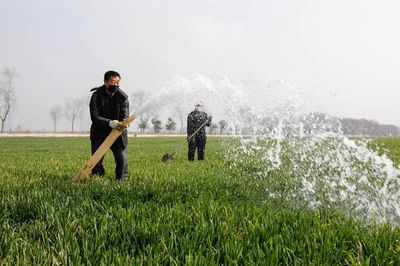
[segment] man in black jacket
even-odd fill
[[[119,122],[129,117],[129,106],[128,97],[119,87],[121,77],[116,71],[107,71],[104,76],[104,85],[97,88],[92,89],[93,93],[90,102],[90,114],[92,123],[90,131],[91,149],[93,155],[114,128],[121,128],[123,125]],[[128,166],[127,147],[128,141],[127,130],[123,129],[121,136],[117,139],[111,147],[115,160],[116,165],[115,172],[117,180],[125,180],[128,176]],[[105,176],[105,170],[102,163],[104,156],[92,170],[92,175],[96,175]]]
[[[188,116],[187,121],[187,132],[188,138],[192,136],[188,141],[188,160],[193,162],[194,158],[196,149],[198,154],[198,160],[204,160],[204,153],[206,142],[206,131],[205,127],[211,125],[211,121],[212,117],[207,115],[203,109],[203,104],[200,102],[195,105],[195,110],[191,112]],[[193,137],[192,135],[200,128],[201,128]]]

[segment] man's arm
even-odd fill
[[[98,102],[98,97],[97,93],[93,93],[93,94],[90,101],[90,116],[92,121],[96,126],[107,127],[109,126],[110,119],[105,118],[100,116],[99,114],[97,100]]]
[[[207,116],[209,115],[205,114],[206,122],[207,120],[206,126],[209,126],[207,127],[211,126],[212,118],[212,116]]]
[[[191,122],[192,118],[191,113],[190,113],[187,118],[187,133],[190,134],[192,133],[192,128],[191,130],[192,124],[192,120]]]
[[[129,117],[129,103],[128,98],[126,98],[123,103],[122,106],[119,116],[119,121],[121,121]]]

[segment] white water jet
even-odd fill
[[[366,220],[384,221],[395,224],[400,223],[400,170],[385,154],[381,155],[368,147],[369,141],[361,138],[348,138],[342,134],[340,120],[318,112],[325,99],[316,91],[305,91],[295,87],[284,81],[260,81],[247,77],[217,73],[208,75],[196,74],[190,77],[175,76],[169,84],[161,88],[157,96],[146,105],[154,105],[156,101],[180,106],[187,114],[193,107],[195,102],[200,100],[204,102],[208,112],[213,114],[214,122],[224,119],[229,123],[225,133],[238,137],[226,141],[225,157],[232,170],[244,173],[264,181],[266,193],[272,197],[281,197],[312,208],[321,207],[337,208],[354,217]],[[143,110],[147,109],[145,104]]]

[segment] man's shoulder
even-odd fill
[[[96,87],[95,87],[90,90],[91,92],[95,92],[102,88],[104,85]]]
[[[93,92],[93,95],[97,94],[101,91],[103,86],[98,86],[100,87],[95,87],[90,90],[90,92]]]
[[[119,94],[125,99],[129,98],[128,97],[128,96],[125,92],[120,89],[118,89]]]
[[[190,111],[189,116],[203,117],[207,117],[207,113],[203,112],[199,112],[195,110],[191,112]]]

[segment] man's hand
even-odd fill
[[[212,121],[212,116],[208,116],[208,123],[211,123]]]
[[[129,127],[127,126],[129,125],[124,125],[123,123],[118,121],[119,120],[111,120],[109,123],[109,125],[111,128],[121,130],[121,131]]]
[[[118,120],[110,120],[109,125],[110,127],[114,129],[118,127],[120,123]]]
[[[121,131],[127,128],[128,128],[128,126],[123,124],[122,122],[119,122],[118,126],[115,128]]]

